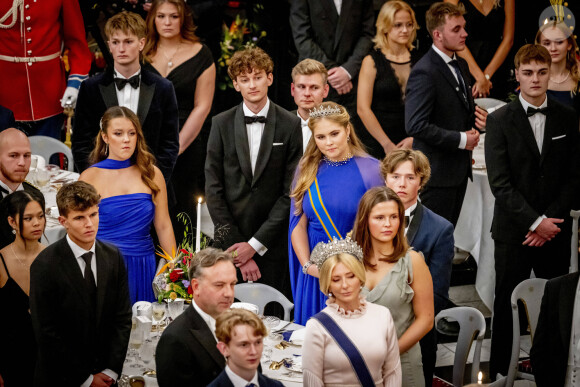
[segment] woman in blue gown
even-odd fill
[[[369,188],[385,184],[380,175],[379,161],[367,155],[353,129],[349,115],[343,107],[332,102],[325,102],[310,114],[309,125],[313,135],[299,164],[293,184],[289,234],[289,261],[292,291],[295,305],[295,322],[304,325],[309,318],[325,307],[326,296],[320,291],[317,268],[309,262],[310,253],[316,244],[322,241],[327,242],[333,238],[344,238],[353,227],[359,200]]]
[[[127,268],[131,302],[155,300],[151,285],[156,271],[155,249],[150,232],[153,223],[162,248],[169,253],[175,248],[175,240],[168,211],[166,187],[162,173],[154,164],[154,158],[148,151],[138,117],[128,108],[116,106],[107,109],[100,122],[101,130],[96,139],[96,145],[91,155],[93,166],[82,173],[80,179],[92,184],[102,197],[99,209],[99,226],[97,236],[99,240],[113,244],[119,248],[124,258]]]

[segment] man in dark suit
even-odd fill
[[[77,169],[82,173],[89,165],[89,154],[94,148],[95,137],[99,134],[101,117],[108,108],[114,106],[124,106],[136,113],[140,120],[147,145],[156,159],[156,164],[163,174],[166,182],[169,180],[179,152],[178,121],[177,103],[172,83],[167,80],[140,67],[140,56],[145,43],[146,33],[146,24],[138,14],[123,12],[109,18],[105,27],[109,48],[114,58],[114,68],[86,80],[81,85],[75,112],[75,119],[72,137],[72,149]]]
[[[417,251],[422,253],[429,268],[433,282],[434,304],[435,315],[448,306],[449,302],[448,296],[454,251],[453,225],[447,220],[431,211],[418,200],[418,193],[428,182],[431,172],[429,161],[421,151],[398,149],[388,153],[381,165],[381,171],[387,186],[397,193],[405,208],[405,231],[409,244]],[[437,346],[436,331],[433,329],[420,340],[424,373],[426,385],[431,385],[435,366]]]
[[[12,127],[0,132],[0,196],[2,199],[9,194],[20,190],[24,190],[30,192],[35,191],[35,197],[43,196],[41,192],[35,187],[24,181],[29,171],[31,160],[31,152],[30,143],[25,133]],[[0,199],[0,248],[3,248],[14,241],[13,229],[9,226],[3,203]]]
[[[494,378],[498,372],[505,375],[509,364],[512,338],[512,318],[510,303],[511,294],[516,285],[530,277],[532,268],[536,277],[549,279],[567,273],[570,260],[571,230],[570,210],[577,204],[580,185],[580,153],[578,123],[574,110],[548,98],[546,92],[550,76],[551,57],[548,51],[540,45],[524,45],[515,56],[516,77],[520,85],[520,97],[493,113],[488,119],[485,149],[485,155],[490,186],[495,198],[494,216],[491,230],[495,245],[495,263],[496,277],[490,365],[490,373]]]
[[[567,372],[570,368],[568,361],[571,354],[575,364],[577,373],[580,360],[579,342],[580,338],[580,330],[577,325],[573,327],[573,321],[576,325],[580,318],[580,292],[578,286],[580,272],[570,274],[555,278],[546,283],[539,317],[530,354],[532,368],[535,378],[535,383],[539,387],[566,386]],[[576,378],[580,375],[576,374]]]
[[[289,191],[295,168],[302,153],[302,138],[299,118],[268,100],[267,91],[273,80],[273,63],[269,56],[258,47],[235,52],[228,70],[236,90],[242,94],[243,103],[214,117],[208,144],[205,169],[207,202],[210,215],[216,228],[216,240],[234,256],[234,262],[239,269],[243,280],[258,281],[274,287],[291,297],[288,269],[287,236],[290,200]]]
[[[427,28],[433,39],[433,46],[412,69],[407,84],[405,110],[406,129],[408,134],[414,138],[413,148],[421,151],[428,157],[432,172],[431,177],[421,194],[421,201],[426,206],[455,225],[459,216],[467,184],[467,179],[471,177],[471,152],[479,140],[479,132],[472,127],[476,110],[478,115],[475,123],[478,128],[485,126],[485,112],[479,108],[475,108],[472,96],[469,72],[466,61],[456,55],[457,51],[464,50],[466,34],[465,29],[464,9],[453,4],[440,2],[432,5],[426,14]]]
[[[216,319],[220,314],[229,309],[234,300],[234,287],[237,281],[235,268],[231,255],[214,248],[207,248],[197,253],[190,265],[189,276],[193,293],[192,304],[175,321],[171,323],[163,333],[159,341],[156,352],[156,365],[158,382],[160,387],[186,386],[206,386],[219,375],[225,366],[225,359],[217,348],[217,340],[215,334]]]
[[[99,222],[98,207],[100,197],[94,188],[86,182],[75,182],[62,187],[57,194],[57,204],[60,214],[59,221],[67,231],[67,236],[51,245],[41,252],[31,266],[30,307],[33,327],[38,347],[38,357],[35,375],[35,386],[110,386],[120,376],[126,354],[131,326],[131,311],[125,264],[119,250],[115,247],[95,240]]]
[[[363,58],[367,55],[372,46],[371,40],[374,36],[374,14],[371,0],[343,0],[339,2],[331,0],[296,0],[291,2],[290,15],[290,22],[295,44],[301,60],[309,58],[321,61],[328,70],[328,81],[331,87],[328,99],[339,103],[347,108],[352,117],[356,115],[356,87],[358,75]]]
[[[284,386],[280,382],[269,378],[263,375],[258,371],[263,349],[263,340],[268,334],[266,327],[260,318],[253,312],[241,309],[232,309],[221,314],[216,321],[216,335],[218,340],[217,347],[225,358],[227,364],[224,370],[208,387],[222,387],[247,386],[273,387]]]

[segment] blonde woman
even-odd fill
[[[325,102],[310,113],[309,125],[313,140],[309,142],[297,169],[292,189],[291,198],[289,238],[290,276],[295,307],[295,321],[300,324],[305,324],[308,319],[324,307],[326,298],[319,288],[317,268],[309,261],[310,253],[316,244],[322,241],[326,242],[334,238],[344,238],[352,228],[358,202],[362,196],[369,188],[385,184],[380,175],[379,162],[365,153],[351,124],[349,115],[344,107],[332,102]]]

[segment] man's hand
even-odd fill
[[[338,94],[341,95],[347,94],[348,93],[352,90],[353,86],[352,82],[350,81],[346,83],[345,86],[341,87],[336,89]]]
[[[250,244],[246,242],[241,242],[233,245],[226,250],[227,253],[231,253],[234,259],[234,263],[236,267],[241,268],[241,266],[245,264],[253,257],[256,252]]]
[[[330,85],[338,91],[348,84],[351,80],[348,73],[344,68],[340,67],[334,67],[328,71],[328,81]],[[352,89],[352,82],[351,87]]]
[[[526,233],[526,238],[522,245],[527,245],[531,247],[539,247],[544,245],[544,244],[547,240],[538,235],[536,232],[528,231],[527,235]]]
[[[475,125],[479,130],[484,129],[486,125],[486,121],[488,113],[487,111],[476,105],[475,110]]]
[[[396,146],[396,148],[401,149],[412,149],[413,141],[413,137],[407,137],[399,142]]]
[[[565,222],[563,219],[553,218],[544,218],[537,227],[535,231],[539,236],[547,240],[550,240],[556,236],[561,230],[556,224]]]
[[[466,132],[465,132],[467,136],[467,140],[465,148],[467,150],[472,150],[477,146],[479,141],[480,135],[478,131],[474,129],[471,130]]]
[[[108,387],[112,385],[114,381],[112,378],[107,375],[103,373],[93,374],[93,380],[90,386],[93,387]]]
[[[256,281],[261,278],[261,274],[259,269],[257,265],[253,259],[249,259],[244,265],[239,266],[240,272],[241,270],[242,277],[244,281]]]

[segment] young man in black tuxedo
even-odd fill
[[[75,111],[75,117],[72,138],[72,149],[76,166],[81,173],[91,164],[88,158],[94,147],[95,139],[99,132],[101,117],[110,106],[124,106],[136,113],[140,120],[147,145],[156,159],[156,163],[168,183],[179,152],[178,115],[175,93],[171,82],[140,67],[140,57],[146,40],[146,24],[138,14],[122,12],[108,19],[105,28],[109,47],[114,60],[114,68],[85,80],[81,85]],[[173,194],[169,194],[170,200]]]
[[[216,229],[217,241],[234,256],[234,262],[240,270],[239,278],[245,281],[258,281],[274,287],[291,297],[288,261],[287,236],[290,205],[289,192],[295,168],[302,154],[302,136],[299,118],[270,101],[267,96],[268,88],[273,82],[273,61],[261,48],[249,48],[233,54],[228,70],[236,90],[242,94],[243,103],[214,117],[208,143],[205,171],[206,179],[206,195],[209,212]]]
[[[38,346],[38,356],[35,374],[35,386],[111,386],[121,374],[127,349],[131,327],[131,310],[126,269],[122,256],[117,248],[96,240],[99,219],[98,208],[100,197],[94,188],[86,182],[75,182],[62,187],[57,194],[57,205],[60,213],[59,220],[67,232],[67,236],[49,246],[40,253],[31,267],[30,307],[34,333]]]
[[[573,109],[548,98],[546,94],[550,77],[551,56],[545,48],[539,45],[524,45],[515,56],[516,77],[520,85],[520,97],[488,116],[485,149],[488,177],[495,200],[494,217],[491,230],[495,245],[495,262],[496,278],[490,366],[490,372],[493,379],[498,372],[505,376],[509,365],[512,336],[512,317],[510,300],[513,289],[522,281],[530,277],[532,268],[536,277],[550,279],[567,273],[570,261],[571,229],[570,211],[578,204],[578,194],[580,187],[580,149],[577,117]]]

